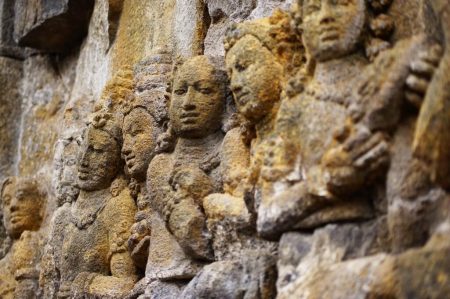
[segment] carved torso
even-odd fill
[[[64,237],[62,241],[61,258],[58,264],[60,269],[63,283],[73,281],[79,273],[84,272],[98,273],[104,275],[110,275],[110,261],[111,257],[114,253],[126,251],[126,241],[128,237],[130,227],[134,220],[135,209],[134,202],[126,188],[117,196],[111,196],[108,192],[95,200],[104,202],[96,205],[96,209],[89,212],[91,216],[88,221],[80,221],[85,215],[80,215],[80,211],[74,206],[61,215],[66,220],[61,222],[65,225],[63,233]]]
[[[219,133],[206,140],[189,142],[182,144],[178,143],[173,153],[165,153],[157,155],[152,161],[149,166],[147,174],[147,190],[149,195],[150,205],[156,213],[152,213],[151,223],[152,229],[149,252],[149,257],[146,270],[146,277],[164,279],[180,279],[192,277],[197,273],[203,264],[202,262],[195,261],[184,252],[174,237],[169,231],[166,226],[163,219],[163,211],[169,200],[173,191],[170,181],[175,167],[182,169],[192,167],[197,167],[207,172],[216,189],[220,190],[221,185],[219,169],[218,156],[221,146],[222,134]]]

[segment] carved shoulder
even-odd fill
[[[126,241],[130,234],[131,227],[134,222],[134,216],[137,209],[134,201],[128,189],[129,188],[124,188],[120,194],[110,199],[106,207],[107,221],[111,221],[108,225],[110,248],[111,254],[119,252],[124,252],[127,250],[126,245]]]
[[[221,169],[224,185],[224,190],[228,193],[232,194],[243,182],[245,182],[248,176],[248,169],[250,162],[250,149],[244,142],[239,128],[234,128],[227,133],[224,139],[222,148],[221,159]]]

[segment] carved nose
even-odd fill
[[[235,78],[231,81],[230,88],[231,90],[235,96],[239,97],[243,89],[244,83],[243,85],[241,79]]]
[[[233,82],[230,87],[232,92],[236,94],[237,94],[242,90],[242,86],[239,83]]]
[[[335,21],[335,20],[332,14],[332,8],[328,7],[330,6],[326,4],[324,4],[321,11],[320,18],[320,23],[323,24],[327,24]]]
[[[321,18],[321,24],[328,24],[334,22],[334,18],[330,16],[323,16],[325,17]]]
[[[189,91],[184,98],[182,105],[183,110],[188,111],[193,110],[197,107],[191,101],[191,96]]]
[[[124,141],[124,143],[122,149],[122,155],[126,157],[127,156],[130,154],[131,154],[131,147],[128,141]]]
[[[89,165],[87,157],[87,153],[84,153],[81,158],[80,161],[80,165],[84,167],[87,167]]]
[[[122,153],[125,157],[129,155],[131,153],[131,149],[127,147],[123,147],[122,149]]]
[[[195,110],[196,106],[192,104],[185,104],[187,105],[183,105],[183,110],[186,111],[190,111]]]
[[[14,212],[18,210],[17,199],[18,198],[13,198],[11,201],[9,209],[10,209],[10,212]]]

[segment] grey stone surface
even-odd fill
[[[49,52],[65,52],[80,44],[80,43],[87,33],[89,21],[94,4],[94,0],[85,0],[77,1],[69,0],[57,1],[45,0],[29,1],[19,0],[15,2],[14,37],[20,46],[30,47],[43,50]],[[48,32],[52,32],[51,36],[48,36]]]
[[[319,269],[348,260],[356,259],[389,251],[389,245],[386,217],[382,217],[377,221],[373,221],[368,223],[354,224],[341,224],[329,225],[319,229],[315,230],[313,234],[294,232],[284,234],[280,241],[278,251],[279,257],[277,266],[278,270],[277,290],[281,292],[284,288],[289,289],[289,285],[297,279],[308,275],[308,273],[314,269]]]
[[[257,299],[261,298],[273,298],[276,293],[274,281],[276,274],[275,264],[276,256],[260,250],[258,251],[245,251],[240,259],[230,260],[215,262],[205,267],[186,287],[181,295],[181,298],[190,299],[199,298],[197,299],[218,298],[230,299],[237,298],[253,298]]]
[[[23,236],[24,240],[11,240],[0,224],[0,277],[43,249],[44,255],[37,268],[7,274],[7,288],[0,280],[0,298],[52,298],[125,298],[132,299],[205,298],[243,299],[266,298],[339,299],[368,298],[446,298],[448,293],[450,208],[448,170],[449,145],[448,88],[450,11],[447,0],[391,0],[320,1],[272,0],[110,0],[106,1],[82,0],[0,0],[0,137],[0,181],[9,175],[36,176],[47,195],[40,230]],[[117,176],[98,193],[87,189],[80,193],[80,179],[88,172],[81,156],[89,154],[100,158],[92,160],[93,181],[105,174]],[[202,54],[220,58],[208,60],[196,57],[183,70],[181,60]],[[87,121],[97,137],[96,142],[87,143],[85,131]],[[201,128],[185,129],[200,118],[209,123]],[[94,131],[112,121],[116,124],[111,131]],[[131,103],[136,119],[124,121]],[[197,138],[213,126],[214,134]],[[138,172],[134,172],[138,155],[142,153]],[[128,142],[127,149],[119,148],[123,138]],[[152,166],[148,172],[142,171],[148,162]],[[273,14],[278,7],[288,12]],[[211,109],[219,100],[224,106]],[[41,270],[38,290],[37,269]],[[115,158],[105,162],[112,151]]]
[[[21,124],[22,100],[20,91],[21,87],[22,71],[23,66],[22,62],[11,58],[4,57],[0,57],[0,77],[2,89],[2,92],[0,96],[0,113],[2,116],[0,120],[0,134],[2,137],[2,141],[0,147],[0,180],[3,180],[5,177],[14,173],[18,156],[19,135]]]

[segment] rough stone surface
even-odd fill
[[[85,36],[87,32],[89,21],[95,1],[90,0],[72,1],[73,0],[55,1],[42,0],[30,1],[19,0],[15,2],[14,37],[20,46],[34,48],[50,52],[66,52],[79,44]],[[52,32],[51,36],[48,36],[48,32]]]
[[[14,33],[15,11],[15,1],[11,0],[5,0],[0,3],[0,37],[1,43],[0,48],[0,52],[2,56],[14,58],[19,59],[23,58],[24,53],[24,49],[18,47],[16,42],[13,37]]]
[[[1,113],[3,116],[0,122],[0,133],[2,137],[2,143],[0,147],[0,154],[1,158],[0,169],[0,179],[4,179],[7,175],[12,175],[16,166],[19,134],[20,128],[20,118],[22,110],[22,100],[20,94],[20,80],[22,76],[22,62],[10,58],[2,57],[0,60],[2,66],[1,69],[0,79],[3,92],[0,98],[0,105]]]
[[[129,299],[210,298],[242,299],[297,298],[311,299],[448,298],[450,266],[450,152],[449,83],[450,7],[447,0],[195,0],[21,1],[0,0],[0,80],[3,92],[0,98],[0,219],[0,298],[125,298]]]

